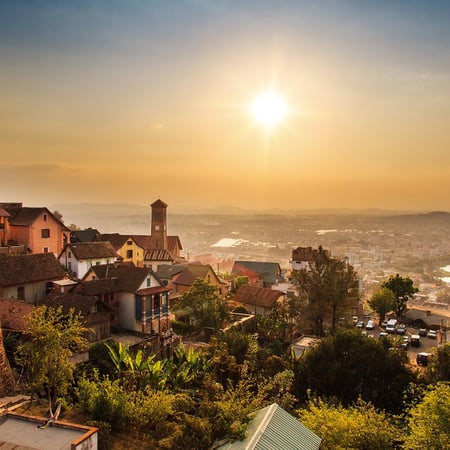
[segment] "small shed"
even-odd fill
[[[249,424],[247,430],[246,437],[240,441],[229,442],[217,445],[213,448],[221,450],[319,450],[322,439],[314,433],[297,419],[282,408],[278,404],[274,403],[259,410]]]

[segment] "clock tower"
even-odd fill
[[[153,249],[167,249],[167,225],[166,214],[168,205],[159,199],[151,204],[152,211],[151,212],[151,232],[150,237],[151,241],[151,245]]]

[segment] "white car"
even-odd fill
[[[375,326],[375,322],[373,320],[369,320],[366,325],[366,329],[371,330],[373,330]]]
[[[429,338],[433,338],[433,339],[437,338],[437,331],[435,330],[429,330],[427,335]]]

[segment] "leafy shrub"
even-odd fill
[[[186,323],[182,321],[176,320],[172,320],[171,323],[172,328],[175,333],[183,336],[189,334],[191,331],[191,327]]]

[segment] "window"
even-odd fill
[[[44,214],[43,216],[43,220],[46,221],[47,221],[48,217],[47,218],[47,214]]]
[[[72,255],[70,251],[68,251],[68,258],[72,258]]]
[[[90,313],[97,313],[98,309],[97,311],[97,304],[93,304],[95,305],[92,305],[90,309]]]
[[[133,258],[133,250],[127,250],[126,255],[126,256],[128,259]]]
[[[48,253],[49,251],[49,247],[44,247],[43,249],[43,253]]]
[[[17,299],[21,300],[25,300],[25,287],[23,286],[18,286],[17,289]]]
[[[41,232],[41,237],[44,238],[50,238],[50,229],[42,229]]]
[[[147,287],[150,287],[151,286],[151,282],[150,278],[147,278],[146,282],[147,280]]]
[[[128,240],[130,241],[127,241],[127,245],[132,245],[132,240]]]

